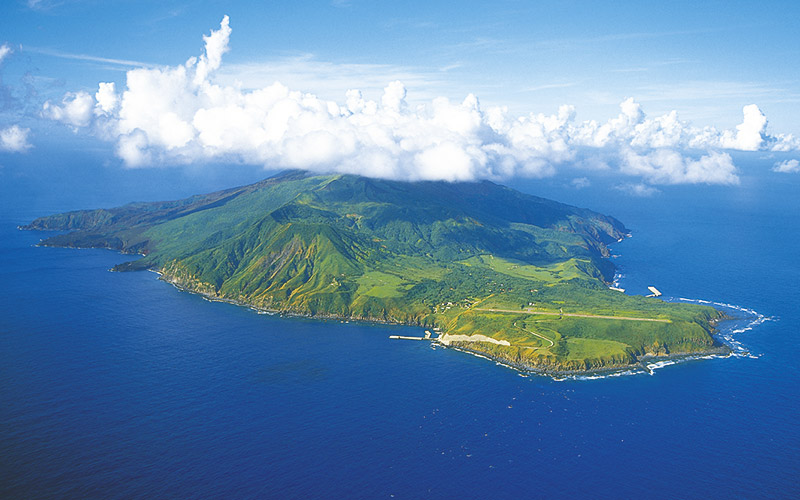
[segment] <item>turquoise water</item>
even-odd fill
[[[603,189],[574,191],[549,181],[521,183],[523,190],[596,209],[618,217],[633,231],[633,237],[613,248],[628,293],[646,293],[646,285],[655,285],[670,297],[713,300],[756,311],[726,326],[748,355],[667,366],[646,374],[591,380],[559,380],[524,376],[489,361],[424,343],[389,340],[389,334],[420,334],[419,329],[269,316],[179,291],[148,273],[109,273],[108,268],[128,258],[108,251],[37,248],[38,233],[18,231],[15,226],[45,213],[96,205],[116,196],[133,199],[149,187],[134,183],[118,193],[98,195],[89,179],[80,192],[14,190],[8,168],[0,218],[0,452],[0,497],[5,498],[473,498],[796,498],[800,487],[800,441],[797,352],[800,227],[799,178],[759,172],[764,166],[754,162],[744,174],[741,188],[672,187],[649,199],[623,198]],[[176,197],[197,186],[166,185],[157,188],[153,197]]]

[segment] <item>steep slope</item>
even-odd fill
[[[24,229],[73,230],[42,241],[42,245],[108,248],[145,254],[142,259],[117,266],[117,270],[156,269],[168,280],[193,291],[270,310],[320,316],[335,316],[441,327],[444,343],[489,354],[524,368],[557,371],[627,366],[644,355],[704,352],[718,348],[710,335],[710,321],[719,316],[713,309],[673,304],[609,291],[606,284],[614,274],[606,245],[623,237],[628,232],[620,222],[611,217],[521,193],[492,183],[397,182],[346,175],[310,176],[300,172],[288,172],[255,184],[173,202],[132,204],[113,209],[71,212],[37,219]],[[472,342],[475,333],[495,341]]]

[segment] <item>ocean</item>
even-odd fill
[[[239,183],[214,177],[182,183],[179,171],[150,173],[166,182],[152,182],[142,171],[114,173],[110,166],[87,171],[86,158],[74,159],[71,169],[85,173],[78,188],[63,187],[48,158],[31,155],[14,167],[6,158],[0,185],[0,498],[652,498],[797,498],[800,494],[800,451],[798,345],[800,326],[797,285],[800,280],[800,176],[769,172],[772,159],[741,157],[741,186],[667,186],[648,198],[629,197],[601,175],[581,191],[558,179],[520,181],[517,189],[611,214],[631,228],[632,237],[612,247],[623,288],[642,295],[653,284],[672,300],[697,299],[733,305],[739,319],[723,325],[727,336],[739,345],[739,356],[655,366],[652,374],[558,380],[522,374],[488,360],[421,342],[390,340],[392,334],[420,335],[418,328],[271,316],[179,291],[148,272],[110,273],[109,267],[133,257],[102,250],[81,250],[35,247],[42,234],[15,229],[38,216],[71,209],[111,206],[139,199],[175,198]],[[259,172],[240,171],[235,181],[254,181]],[[125,184],[119,190],[106,190],[109,180]]]

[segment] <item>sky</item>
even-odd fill
[[[408,180],[558,179],[580,191],[602,176],[622,194],[647,197],[674,185],[736,186],[744,182],[741,161],[760,160],[764,175],[792,175],[800,172],[800,36],[796,31],[800,8],[795,2],[496,1],[478,2],[329,0],[314,2],[258,2],[114,0],[5,0],[0,8],[0,167],[36,154],[56,158],[63,152],[89,152],[108,169],[154,171],[171,168],[201,170],[299,168],[317,172],[332,171]]]

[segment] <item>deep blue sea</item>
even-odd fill
[[[716,301],[756,311],[726,328],[750,355],[669,365],[647,374],[588,380],[557,380],[521,374],[487,360],[420,342],[389,340],[389,334],[420,334],[414,328],[275,317],[181,292],[148,272],[110,273],[108,268],[130,257],[103,250],[77,250],[34,247],[43,234],[15,229],[37,216],[72,209],[114,205],[137,199],[174,198],[255,179],[252,171],[230,181],[213,177],[181,183],[191,173],[159,172],[162,182],[149,183],[145,172],[114,173],[105,166],[73,188],[61,181],[73,176],[35,174],[52,160],[33,156],[0,170],[0,456],[0,498],[571,498],[798,498],[800,494],[800,312],[798,292],[800,272],[800,177],[769,172],[770,161],[745,157],[740,187],[668,186],[652,197],[632,199],[601,179],[579,191],[558,180],[518,182],[518,189],[616,215],[633,231],[633,237],[613,247],[623,287],[638,295],[654,284],[668,296]],[[119,189],[107,190],[108,181],[121,182]],[[760,314],[764,322],[747,327]]]

